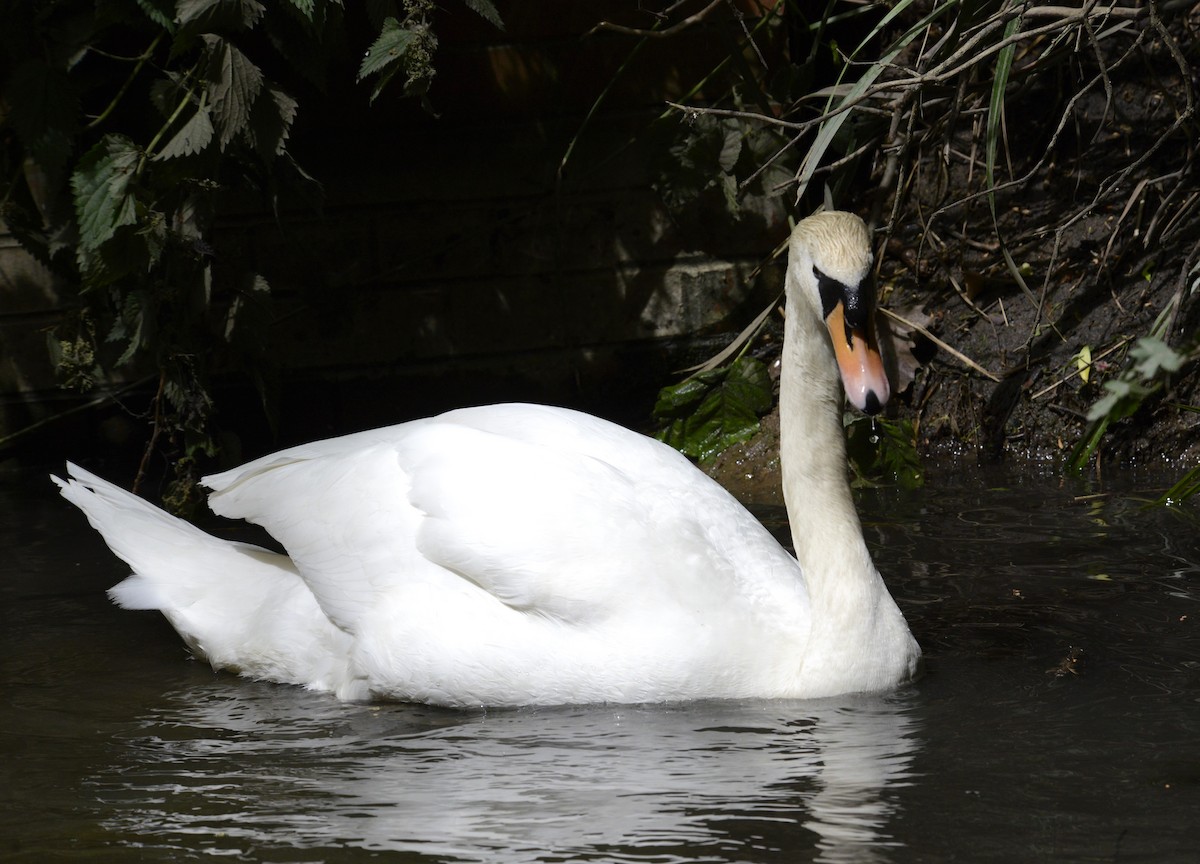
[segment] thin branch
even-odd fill
[[[136,64],[113,98],[100,114],[91,120],[84,128],[90,130],[100,125],[115,109],[125,95],[145,64],[153,55],[155,49],[163,37],[164,33],[160,32],[145,51],[137,58]]]
[[[137,495],[148,468],[148,464],[161,433],[163,425],[162,405],[167,378],[166,369],[161,367],[157,391],[153,401],[154,409],[154,419],[150,438],[145,447],[131,491]]]
[[[663,30],[633,28],[606,21],[600,21],[585,35],[590,36],[601,30],[609,31],[637,37],[659,39],[673,36],[685,29],[701,22],[718,7],[723,4],[726,0],[715,0],[698,12]]]
[[[1132,337],[1127,336],[1121,338],[1117,343],[1091,358],[1089,362],[1078,367],[1070,373],[1030,396],[1030,400],[1035,400],[1053,391],[1063,384],[1075,377],[1083,375],[1085,371],[1090,372],[1098,361],[1118,350],[1132,341]]]
[[[1000,382],[1001,378],[987,370],[976,362],[934,335],[926,328],[886,308],[881,308],[880,311],[890,318],[920,333],[930,340],[939,347],[973,370],[996,383]]]

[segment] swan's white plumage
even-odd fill
[[[197,655],[243,674],[335,692],[343,698],[390,698],[453,705],[660,701],[691,698],[820,696],[892,686],[913,672],[919,651],[865,551],[843,472],[803,466],[844,459],[839,418],[813,425],[786,492],[795,535],[810,516],[829,542],[798,543],[803,569],[731,495],[666,445],[582,413],[543,406],[508,404],[452,411],[441,416],[291,448],[205,479],[214,513],[260,524],[287,550],[287,556],[213,538],[74,466],[60,486],[135,573],[110,593],[124,607],[161,609]],[[827,335],[795,334],[809,342],[800,365],[833,366]],[[824,271],[837,275],[844,235],[835,229]],[[827,396],[800,394],[812,411],[828,415]],[[795,296],[805,277],[789,274],[789,303],[817,303]],[[819,367],[814,386],[826,391],[837,375]]]

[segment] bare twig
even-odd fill
[[[660,30],[634,28],[605,21],[598,22],[588,33],[588,37],[602,30],[645,38],[659,39],[671,37],[688,28],[702,21],[726,0],[713,0],[707,7],[667,28]],[[672,9],[682,4],[677,3]]]
[[[1031,396],[1030,400],[1036,400],[1055,390],[1060,386],[1073,378],[1084,374],[1085,370],[1090,372],[1096,362],[1125,346],[1131,341],[1132,337],[1125,336],[1121,338],[1118,342],[1102,352],[1092,357],[1090,362],[1077,368]]]
[[[970,358],[934,335],[924,327],[886,308],[880,308],[882,312],[888,317],[920,333],[930,340],[940,348],[948,353],[973,370],[996,383],[1000,382],[1000,377],[990,372]]]

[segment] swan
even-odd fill
[[[527,404],[485,405],[286,449],[203,479],[215,514],[260,524],[288,554],[214,537],[76,466],[54,482],[134,573],[108,592],[120,608],[161,610],[197,658],[244,676],[330,692],[345,700],[401,700],[456,707],[653,702],[715,698],[812,698],[891,688],[915,675],[921,651],[868,554],[848,484],[842,423],[843,391],[860,411],[879,412],[890,390],[874,340],[870,240],[861,218],[827,210],[798,222],[789,241],[779,407],[783,487],[796,557],[791,556],[733,497],[675,450],[655,440],[574,410]]]

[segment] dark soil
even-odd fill
[[[1200,325],[1200,184],[1197,177],[1197,37],[1200,12],[1175,21],[1173,47],[1150,33],[1109,48],[1107,85],[1085,83],[1098,80],[1099,60],[1081,55],[1065,63],[1056,81],[1043,74],[1027,88],[1019,84],[1006,105],[1008,160],[1017,182],[998,193],[995,220],[985,197],[977,196],[979,164],[952,155],[977,152],[978,141],[960,131],[947,159],[928,155],[921,160],[912,198],[920,219],[896,228],[881,267],[886,305],[917,322],[995,376],[993,381],[941,350],[917,372],[895,411],[917,425],[917,446],[928,454],[967,450],[983,461],[1060,458],[1084,435],[1088,410],[1103,393],[1102,383],[1128,366],[1128,350],[1164,316],[1162,339],[1181,352],[1194,352]],[[1132,417],[1111,425],[1097,453],[1098,463],[1176,461],[1190,465],[1200,460],[1200,415],[1182,406],[1200,406],[1200,374],[1194,361],[1166,380]],[[1084,381],[1078,358],[1085,348],[1093,359]],[[1026,284],[1020,284],[1002,255],[1006,248]],[[1180,53],[1188,54],[1188,80],[1181,74]]]

